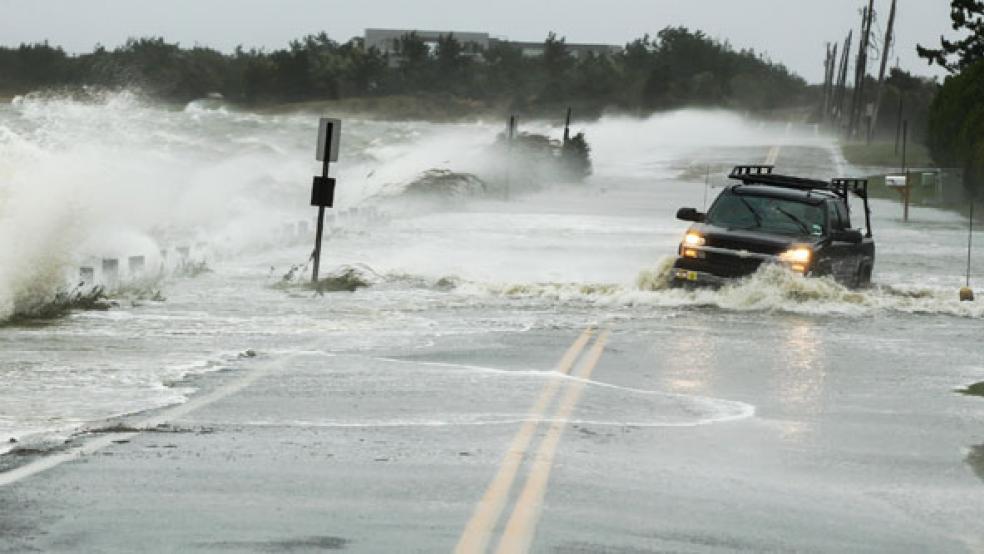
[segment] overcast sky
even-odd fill
[[[199,44],[230,52],[238,43],[247,47],[282,48],[293,38],[323,30],[339,42],[363,33],[365,27],[482,31],[516,40],[541,40],[551,30],[573,42],[620,44],[671,25],[684,25],[729,42],[737,48],[755,48],[813,82],[822,81],[824,46],[827,41],[842,41],[849,30],[860,26],[860,10],[865,0],[483,0],[479,2],[455,0],[0,0],[0,44],[10,45],[47,40],[72,52],[90,51],[97,42],[112,48],[130,37],[161,36],[186,46]],[[915,53],[915,44],[937,45],[941,34],[950,34],[948,0],[899,0],[897,38],[891,64],[898,58],[904,68],[922,75],[944,75],[940,70],[928,67]],[[875,0],[876,11],[882,16],[874,28],[882,36],[891,0]]]

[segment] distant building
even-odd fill
[[[617,54],[623,51],[623,46],[600,44],[589,44],[565,43],[565,47],[570,54],[579,59],[589,54],[594,54],[600,56],[608,56]],[[492,39],[492,44],[501,43],[506,44],[520,49],[525,57],[535,57],[542,56],[544,51],[544,42],[529,42],[500,40]]]
[[[365,29],[365,48],[375,48],[388,55],[399,51],[399,40],[406,35],[413,33],[433,50],[441,36],[453,35],[456,40],[464,46],[465,51],[483,51],[489,48],[490,40],[490,35],[486,33],[451,31],[429,31],[402,29]]]
[[[451,31],[428,31],[405,29],[366,29],[364,38],[365,48],[375,48],[381,52],[390,55],[391,64],[395,65],[398,61],[399,44],[401,37],[413,33],[426,44],[433,52],[440,38],[451,34],[462,45],[465,53],[479,59],[490,46],[499,45],[507,45],[520,49],[525,57],[534,57],[543,56],[544,42],[532,42],[514,41],[498,38],[491,38],[490,33]],[[623,47],[615,45],[566,43],[565,46],[572,56],[579,59],[589,54],[604,56],[614,55],[623,51]]]

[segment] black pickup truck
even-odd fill
[[[737,182],[722,190],[705,215],[693,208],[682,208],[677,213],[677,219],[694,222],[684,236],[671,276],[672,284],[685,286],[704,285],[719,286],[754,273],[764,263],[778,263],[805,276],[830,276],[846,286],[863,287],[870,284],[875,255],[875,245],[872,237],[866,179],[836,179],[825,181],[773,174],[773,166],[736,166],[729,176]],[[852,228],[849,197],[852,193],[862,199],[864,204],[865,232]]]

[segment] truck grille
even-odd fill
[[[755,258],[744,258],[734,255],[706,252],[703,259],[679,258],[676,266],[688,270],[707,272],[720,277],[731,278],[743,277],[752,274],[760,267],[762,260]]]
[[[707,246],[729,249],[738,251],[745,250],[752,252],[772,255],[776,255],[780,253],[786,248],[782,245],[762,244],[750,242],[747,240],[738,240],[725,237],[719,237],[709,236],[705,238]]]

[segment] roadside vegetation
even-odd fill
[[[969,196],[978,201],[984,200],[984,0],[951,0],[951,16],[954,30],[967,33],[962,39],[951,41],[942,38],[939,49],[919,47],[919,55],[930,62],[946,68],[950,73],[930,107],[928,125],[928,147],[933,158],[940,166],[961,168],[964,173],[964,182]]]
[[[849,163],[856,166],[893,168],[897,171],[901,169],[903,164],[901,144],[897,151],[894,142],[874,142],[869,144],[865,143],[846,143],[841,145],[842,152]],[[934,161],[926,145],[910,141],[906,149],[906,156],[905,165],[910,168],[921,167],[934,167]]]
[[[914,144],[925,144],[929,127],[930,107],[940,88],[939,82],[934,78],[921,77],[899,68],[892,68],[886,77],[882,91],[882,110],[872,134],[876,142],[890,142],[893,150],[896,137],[901,141],[902,121],[908,122],[908,140],[910,147]],[[866,80],[862,97],[860,101],[862,105],[870,105],[876,101],[878,86],[877,78],[869,75]],[[854,91],[850,88],[847,96]]]
[[[629,42],[623,51],[610,55],[573,56],[563,39],[551,34],[545,39],[542,56],[525,56],[520,49],[500,42],[476,57],[451,34],[442,38],[433,50],[413,33],[404,36],[392,56],[364,46],[361,37],[340,43],[321,33],[292,41],[287,48],[270,51],[240,48],[229,54],[202,47],[185,48],[162,38],[135,38],[113,49],[98,46],[91,52],[73,56],[47,42],[0,49],[1,96],[40,90],[70,90],[88,86],[140,89],[151,96],[168,101],[183,102],[219,93],[228,101],[252,107],[302,102],[360,99],[404,98],[438,98],[439,102],[468,107],[501,106],[518,113],[552,110],[561,105],[571,105],[582,114],[600,113],[604,108],[639,113],[691,106],[732,108],[747,111],[766,111],[811,104],[815,91],[785,67],[751,50],[736,50],[728,44],[683,27],[671,27]]]
[[[961,393],[967,395],[981,396],[984,397],[984,382],[980,382],[969,385],[965,388],[957,391]]]

